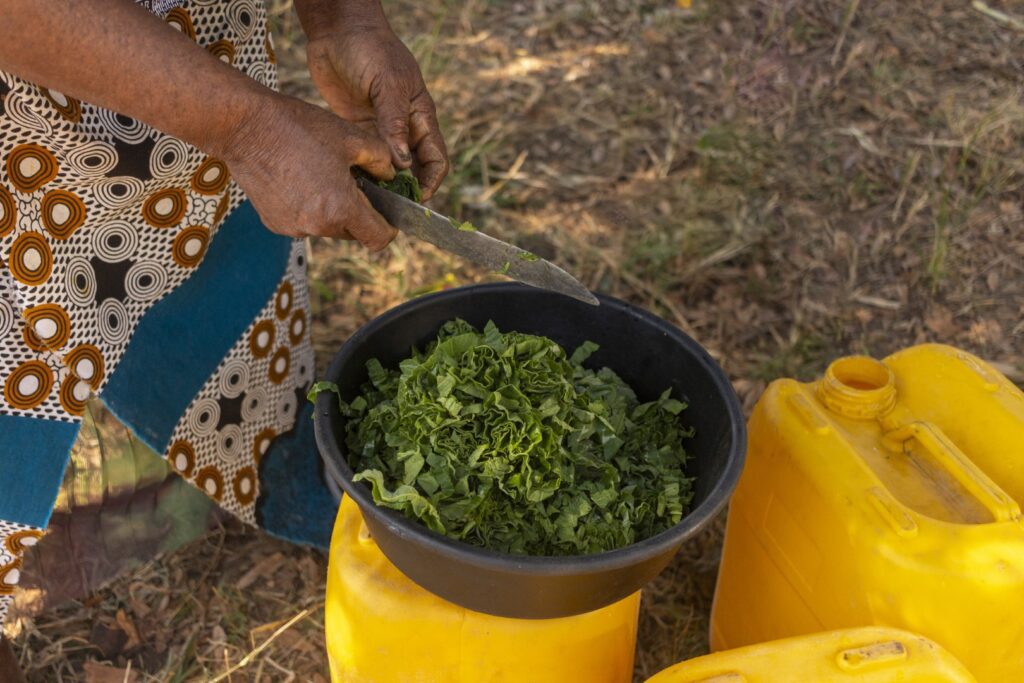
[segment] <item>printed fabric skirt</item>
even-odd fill
[[[137,486],[140,471],[161,487],[154,499],[168,526],[155,531],[156,537],[173,534],[175,501],[210,503],[200,494],[168,496],[160,468],[171,470],[237,518],[297,542],[326,547],[336,504],[323,482],[312,437],[312,423],[305,395],[314,375],[304,244],[267,231],[221,161],[140,122],[0,72],[0,626],[27,563],[26,551],[40,543],[68,473],[76,468],[79,493],[84,481],[103,480],[91,503],[116,502],[119,487]],[[140,3],[219,58],[269,87],[276,88],[275,59],[264,6],[257,0],[189,0],[185,2]],[[164,456],[143,464],[133,446],[132,474],[116,476],[101,462],[91,476],[81,476],[89,463],[68,461],[96,396],[127,429],[127,443]],[[124,552],[110,539],[131,539],[108,529],[102,547],[89,547],[89,534],[63,533],[77,557]],[[93,441],[103,431],[90,419],[86,427]],[[79,571],[50,562],[54,571]],[[153,549],[167,548],[157,537]]]

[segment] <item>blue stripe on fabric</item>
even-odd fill
[[[58,491],[62,482],[71,447],[80,429],[80,424],[17,415],[0,415],[0,462],[2,466],[0,477],[0,519],[43,528],[47,526]]]
[[[202,263],[192,276],[148,311],[138,325],[123,357],[102,392],[102,399],[111,411],[153,450],[163,454],[177,423],[191,401],[273,294],[286,270],[292,240],[272,233],[263,226],[250,202],[245,202],[231,214],[217,232]]]

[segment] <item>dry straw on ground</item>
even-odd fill
[[[453,171],[434,206],[564,265],[592,287],[631,300],[667,317],[704,343],[729,372],[748,410],[767,381],[780,376],[812,377],[833,357],[850,351],[881,355],[913,343],[934,340],[956,344],[988,358],[1019,383],[1024,379],[1024,37],[1014,22],[1024,18],[1023,2],[792,0],[675,3],[668,0],[403,1],[386,3],[396,26],[422,63],[440,109],[452,154]],[[231,527],[165,557],[90,599],[29,622],[17,642],[31,681],[123,680],[150,681],[321,681],[327,678],[322,629],[324,557]],[[420,292],[494,277],[402,237],[387,254],[374,258],[349,245],[317,241],[311,261],[316,307],[315,339],[323,362],[360,323]],[[720,522],[685,550],[645,594],[637,662],[638,680],[675,661],[703,652],[722,526]],[[285,2],[274,6],[284,90],[316,100],[304,71],[298,25]],[[109,632],[120,632],[134,648],[102,653]],[[89,660],[108,660],[111,670],[84,669]]]

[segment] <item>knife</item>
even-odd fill
[[[394,227],[407,234],[423,240],[474,263],[509,276],[525,284],[563,294],[592,305],[599,305],[599,300],[575,278],[561,268],[524,250],[473,229],[467,230],[460,228],[460,223],[378,185],[372,180],[357,176],[357,184],[367,197],[371,205]]]

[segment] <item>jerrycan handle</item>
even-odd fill
[[[885,433],[885,441],[895,450],[902,450],[902,443],[912,439],[933,456],[937,462],[985,508],[991,513],[995,522],[1011,521],[1020,518],[1021,512],[1017,503],[1011,499],[946,436],[937,426],[927,422],[914,422]]]

